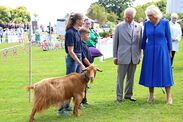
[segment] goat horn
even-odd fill
[[[97,69],[96,67],[97,71],[102,72],[102,70],[98,68]]]

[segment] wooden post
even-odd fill
[[[31,21],[29,25],[29,29],[28,40],[29,38],[28,42],[29,54],[29,59],[28,57],[29,62],[28,60],[29,64],[29,86],[32,85],[32,41],[31,40],[32,36],[31,32],[32,34],[32,26],[30,25],[32,25]],[[29,102],[31,102],[31,91],[29,91]]]

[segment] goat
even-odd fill
[[[98,71],[102,72],[103,71],[93,65],[91,65],[85,69],[86,70],[81,73],[72,73],[63,77],[52,78],[44,79],[38,82],[31,86],[28,86],[27,89],[28,90],[34,89],[34,101],[32,111],[31,113],[29,122],[33,122],[35,114],[47,109],[51,106],[62,106],[64,103],[64,101],[69,101],[73,96],[74,105],[73,114],[76,116],[80,116],[80,115],[78,111],[78,107],[80,104],[83,98],[85,87],[86,85],[90,80],[91,84],[94,80],[96,73],[96,71]]]

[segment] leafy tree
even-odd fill
[[[161,0],[157,2],[150,2],[143,5],[141,5],[136,7],[137,13],[135,19],[135,20],[140,21],[142,17],[144,20],[146,18],[145,13],[146,8],[151,5],[156,5],[158,8],[159,6],[159,8],[163,14],[165,18],[169,19],[170,18],[170,14],[166,14],[166,0]]]
[[[159,8],[163,14],[166,14],[166,2],[167,4],[166,0],[162,0],[157,2],[156,3],[156,4]]]
[[[6,25],[10,23],[14,23],[21,24],[19,23],[23,24],[27,24],[30,20],[30,14],[25,7],[18,7],[14,9],[3,7],[5,6],[0,6],[0,24],[2,24]]]
[[[107,14],[107,20],[111,22],[116,22],[118,18],[118,16],[113,12],[111,12]]]
[[[3,6],[0,6],[0,24],[6,24],[10,22],[11,21],[11,17],[10,10],[7,8]]]
[[[120,17],[120,13],[129,6],[131,6],[133,1],[135,0],[99,0],[97,3],[105,7],[105,9],[109,12],[113,12],[119,17]]]
[[[146,16],[144,10],[142,6],[138,6],[137,8],[136,6],[136,10],[137,12],[135,18],[135,20],[139,22],[146,19]]]
[[[94,20],[98,20],[98,21],[100,25],[104,24],[107,20],[107,14],[104,7],[96,3],[93,4],[92,3],[89,9],[88,8],[87,16],[92,19]]]
[[[12,21],[15,23],[28,23],[30,20],[30,14],[25,7],[21,6],[22,7],[18,7],[14,9],[11,11],[12,17]]]

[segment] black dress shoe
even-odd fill
[[[125,99],[135,102],[137,100],[135,98],[131,97],[125,97]]]

